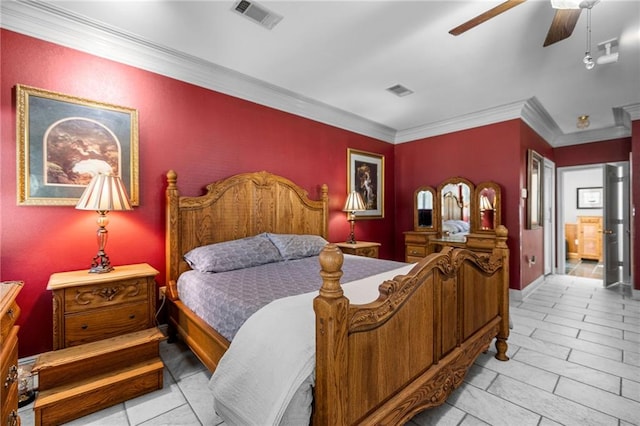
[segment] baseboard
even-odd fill
[[[522,290],[513,289],[509,289],[509,293],[510,301],[521,302],[525,299],[542,285],[545,280],[544,274],[542,275],[528,285]]]

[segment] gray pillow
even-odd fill
[[[265,234],[261,234],[256,236],[198,247],[185,254],[184,258],[191,268],[201,272],[221,272],[251,267],[282,260],[279,251]]]
[[[311,235],[283,234],[277,234],[267,233],[268,237],[278,249],[281,256],[284,260],[290,260],[319,255],[320,251],[329,243],[321,236]]]

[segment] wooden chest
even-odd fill
[[[117,266],[112,272],[101,274],[90,274],[88,270],[67,272],[53,274],[50,278],[47,289],[53,291],[53,349],[55,350],[117,336],[136,331],[147,329],[154,326],[156,292],[155,277],[159,272],[147,264]]]

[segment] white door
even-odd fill
[[[605,268],[604,281],[605,288],[617,283],[620,281],[620,267],[621,261],[619,253],[619,239],[621,235],[620,229],[622,222],[621,212],[619,206],[619,188],[618,167],[607,164],[603,167],[604,197],[604,208],[603,213],[604,217],[603,230],[602,229],[603,236],[604,270]]]
[[[548,275],[554,273],[555,261],[555,196],[555,163],[545,157],[544,161],[543,180],[543,225],[544,241],[543,245],[544,251],[544,275]]]

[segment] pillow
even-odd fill
[[[279,251],[265,234],[261,234],[256,236],[198,247],[185,254],[184,258],[191,268],[201,272],[222,272],[250,267],[283,260]]]
[[[267,236],[277,248],[281,256],[285,260],[290,260],[319,255],[320,252],[328,242],[320,236],[312,235],[282,234],[275,234],[267,233]]]

